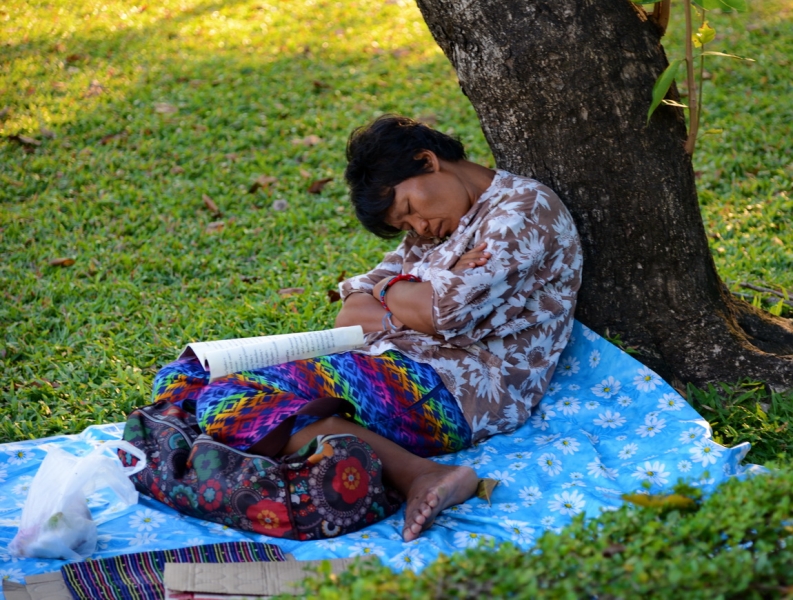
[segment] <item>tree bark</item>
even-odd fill
[[[662,105],[646,125],[653,83],[668,63],[660,41],[661,29],[642,9],[628,0],[417,0],[430,31],[457,71],[461,88],[473,104],[499,168],[535,178],[555,190],[571,210],[584,246],[584,277],[576,317],[600,334],[616,335],[639,352],[637,358],[674,384],[732,381],[745,377],[763,380],[776,391],[793,387],[793,327],[790,321],[760,311],[731,295],[720,279],[711,256],[698,202],[691,160],[684,150],[686,131],[682,110]]]

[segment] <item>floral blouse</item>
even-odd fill
[[[394,330],[367,334],[363,352],[376,355],[393,349],[418,362],[430,364],[458,402],[472,430],[474,443],[494,434],[510,432],[524,423],[543,395],[572,330],[576,295],[581,283],[582,255],[577,230],[568,211],[554,191],[534,180],[498,170],[491,184],[461,220],[458,229],[444,240],[430,240],[409,232],[398,246],[371,272],[342,281],[339,288],[343,299],[355,292],[369,293],[380,280],[401,273],[416,275],[433,286],[432,316],[437,334],[427,335],[403,326]],[[485,265],[456,272],[450,270],[464,253],[483,241],[492,256]]]

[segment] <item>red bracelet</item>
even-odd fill
[[[382,306],[387,312],[391,312],[385,301],[385,296],[388,289],[394,284],[399,281],[422,282],[421,278],[414,275],[406,274],[401,274],[391,278],[381,289],[379,296],[380,302]]]

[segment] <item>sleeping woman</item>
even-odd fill
[[[509,433],[524,423],[544,393],[571,332],[583,260],[573,219],[555,193],[535,180],[469,162],[459,141],[405,117],[386,115],[353,132],[348,143],[346,177],[356,215],[366,229],[384,239],[402,235],[402,241],[373,270],[340,283],[343,304],[335,322],[337,326],[362,325],[367,345],[357,350],[232,375],[208,384],[208,376],[198,364],[180,360],[162,369],[155,379],[153,400],[171,399],[174,388],[193,395],[200,429],[222,443],[250,453],[290,455],[319,435],[352,434],[366,441],[381,459],[385,479],[408,500],[403,535],[406,542],[417,538],[444,508],[466,501],[474,494],[479,480],[472,468],[437,464],[427,457],[459,451],[498,433]],[[324,418],[294,414],[311,400],[327,397],[343,397],[355,410]],[[291,435],[281,449],[273,449],[270,434],[279,424],[292,417]]]

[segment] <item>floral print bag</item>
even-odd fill
[[[138,491],[159,501],[182,513],[238,529],[287,539],[314,540],[350,533],[390,516],[400,507],[403,498],[383,484],[381,462],[367,443],[352,435],[319,436],[292,455],[277,460],[241,452],[213,440],[199,431],[194,415],[173,404],[164,401],[135,410],[128,416],[123,439],[146,452],[147,468],[131,477]],[[120,449],[117,453],[125,465],[134,466],[138,459]]]

